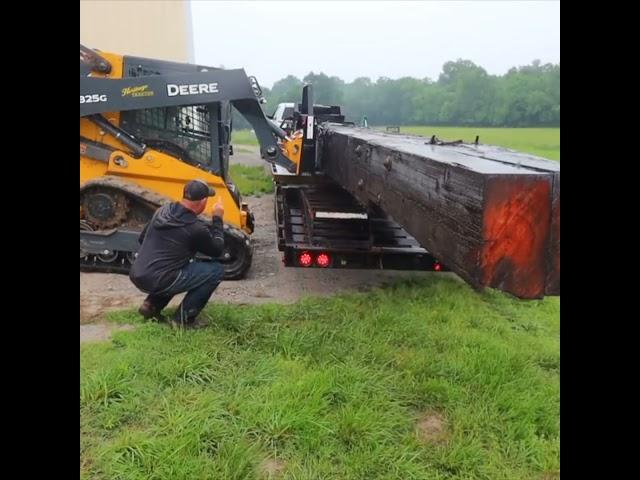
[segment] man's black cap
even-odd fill
[[[215,190],[202,180],[195,179],[189,182],[185,185],[183,192],[183,198],[194,201],[198,201],[203,199],[207,197],[211,197],[215,195]]]

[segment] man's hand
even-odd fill
[[[217,203],[214,205],[213,212],[213,216],[223,218],[224,214],[224,206],[221,199],[219,199]]]

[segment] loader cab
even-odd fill
[[[219,103],[178,107],[166,107],[122,112],[121,121],[121,128],[139,138],[149,147],[172,155],[189,164],[203,169],[227,179],[229,163],[229,139],[231,131],[231,118],[230,105],[227,101],[227,106]]]
[[[165,107],[127,111],[122,111],[120,127],[141,140],[149,147],[174,156],[187,163],[222,177],[226,182],[230,182],[229,173],[229,163],[231,127],[231,105],[228,101],[210,104],[175,107]],[[136,57],[124,57],[124,76],[135,77],[175,73],[192,73],[214,68],[174,62],[168,62]]]

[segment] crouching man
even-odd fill
[[[165,205],[158,209],[139,237],[140,247],[137,257],[128,275],[135,287],[148,294],[138,312],[146,319],[165,320],[161,312],[176,294],[187,292],[182,302],[170,321],[174,327],[195,328],[199,326],[197,317],[208,301],[223,278],[224,272],[223,266],[218,261],[197,261],[193,259],[197,252],[213,257],[220,257],[224,248],[223,223],[224,207],[220,201],[214,206],[211,226],[197,218],[205,209],[209,197],[214,196],[216,192],[202,180],[193,180],[185,185],[182,200]]]

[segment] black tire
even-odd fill
[[[248,236],[241,232],[235,229],[225,228],[224,234],[225,238],[225,251],[229,253],[231,257],[230,260],[222,262],[225,270],[224,280],[239,280],[245,277],[251,266],[252,260],[252,247]]]

